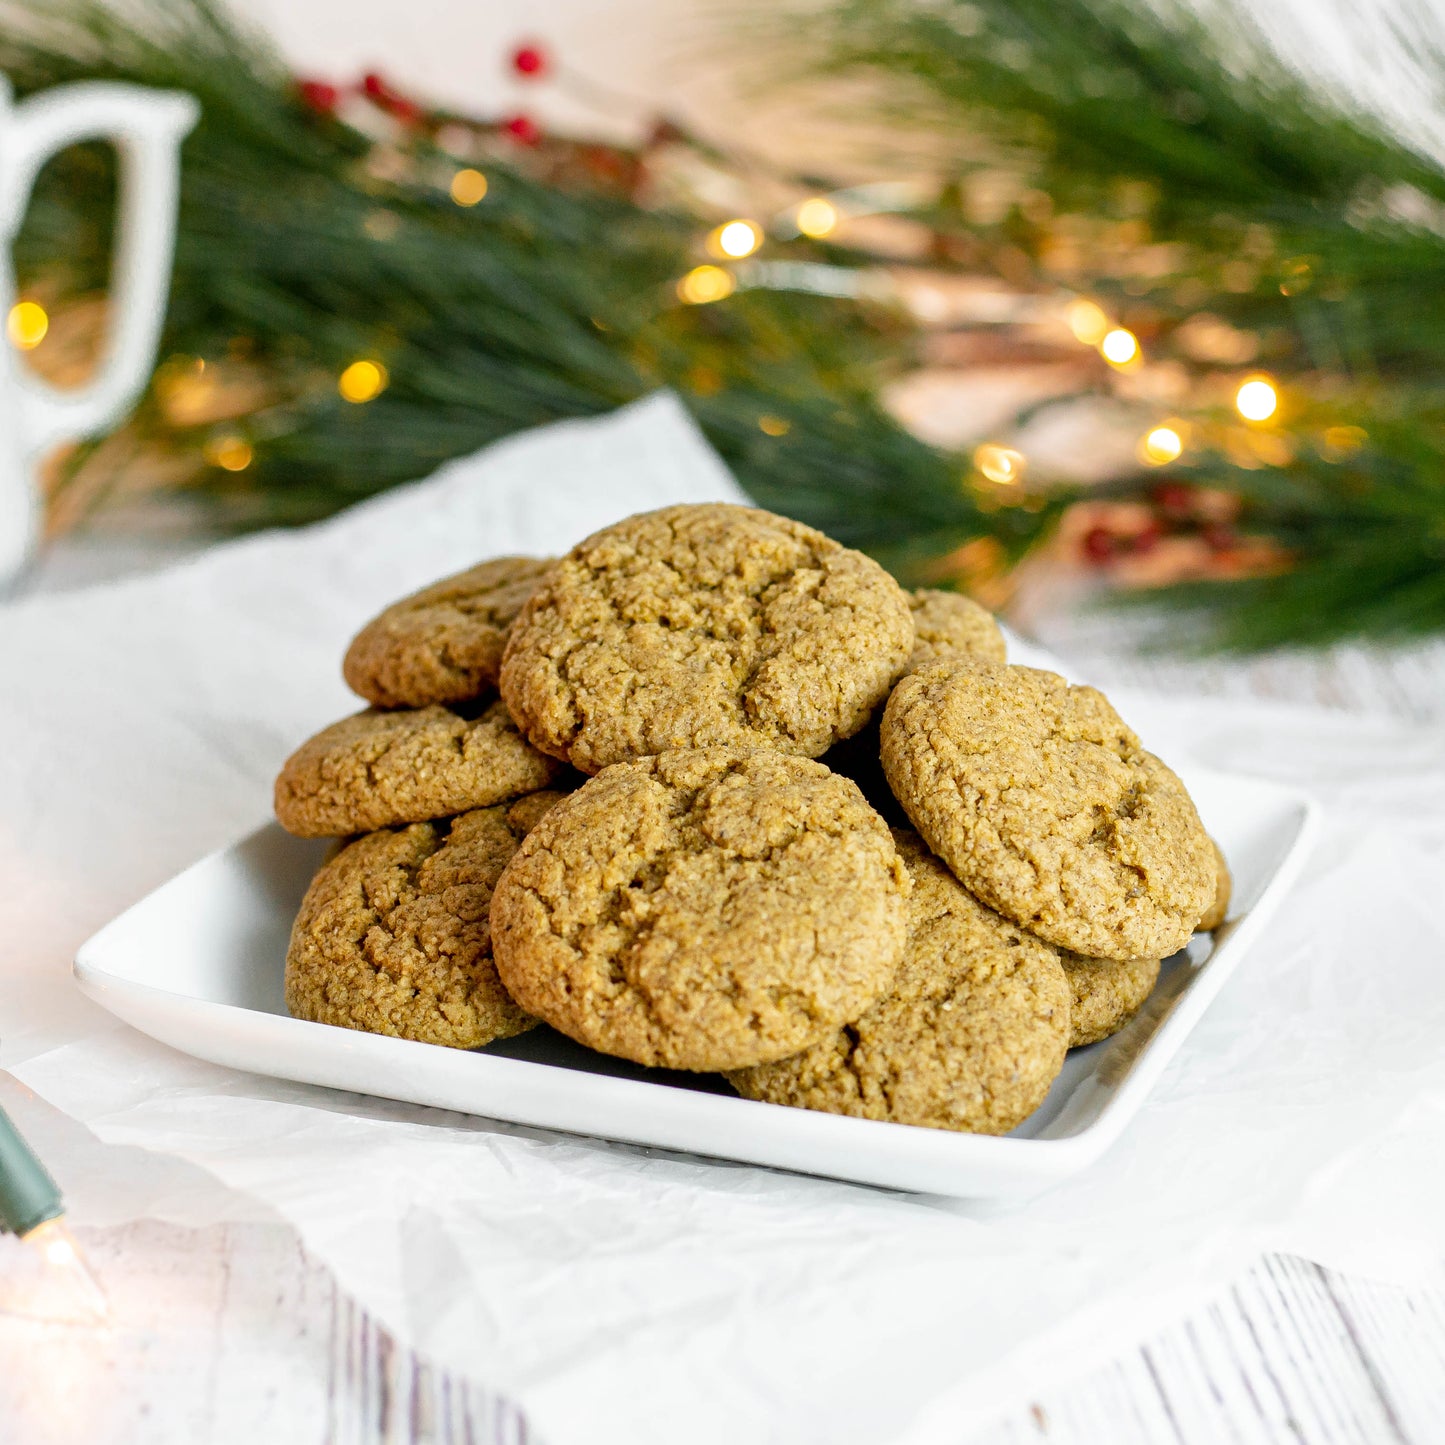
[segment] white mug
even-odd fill
[[[0,75],[0,324],[15,302],[11,247],[37,174],[46,159],[72,143],[103,138],[114,140],[120,158],[116,234],[107,342],[94,375],[82,388],[53,388],[22,366],[14,349],[0,335],[0,585],[16,575],[35,550],[42,523],[37,468],[44,454],[58,443],[91,435],[120,419],[142,391],[151,372],[163,320],[171,273],[179,189],[179,147],[201,112],[191,96],[107,82],[81,82],[51,89],[14,104],[8,80]]]

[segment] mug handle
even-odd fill
[[[91,435],[119,418],[142,391],[150,375],[164,317],[172,262],[179,191],[179,143],[200,117],[199,103],[185,93],[152,91],[110,82],[79,82],[35,94],[14,107],[4,139],[5,159],[0,194],[0,215],[17,224],[37,173],[47,158],[70,144],[91,139],[113,139],[120,157],[120,175],[108,338],[95,376],[83,387],[59,390],[31,374],[17,379],[24,450],[32,458],[60,441]]]

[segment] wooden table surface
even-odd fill
[[[345,1297],[282,1224],[231,1224],[198,1231],[151,1222],[83,1234],[126,1324],[103,1335],[0,1316],[0,1441],[5,1445],[193,1445],[521,1445],[530,1438],[526,1420],[507,1402],[416,1357]],[[1264,1257],[1209,1305],[1085,1377],[1035,1395],[970,1439],[980,1445],[1048,1441],[1066,1445],[1214,1445],[1221,1441],[1432,1445],[1445,1439],[1445,1276],[1406,1290],[1349,1278],[1295,1258]],[[1141,662],[1122,641],[1119,624],[1081,618],[1067,585],[1031,597],[1020,616],[1031,632],[1102,683],[1142,682],[1169,690],[1287,698],[1414,717],[1445,719],[1445,643],[1386,654],[1363,648],[1239,663]],[[160,559],[141,550],[76,542],[37,571],[27,590],[53,590]]]

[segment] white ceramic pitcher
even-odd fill
[[[8,81],[0,75],[0,325],[15,302],[11,247],[37,174],[46,159],[72,143],[96,139],[112,139],[119,153],[119,190],[107,344],[94,375],[85,386],[65,391],[48,385],[22,365],[14,349],[0,332],[0,586],[13,577],[31,555],[40,536],[41,509],[36,470],[43,454],[57,443],[94,434],[120,418],[133,403],[150,375],[164,315],[173,255],[179,187],[179,146],[200,115],[197,103],[188,95],[104,82],[82,82],[54,88],[14,104]]]

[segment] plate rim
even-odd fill
[[[862,1155],[886,1167],[829,1176],[921,1192],[946,1193],[944,1189],[886,1183],[887,1165],[956,1172],[997,1170],[1015,1177],[995,1188],[958,1190],[955,1197],[1001,1197],[1039,1191],[1092,1164],[1118,1140],[1180,1048],[1243,960],[1308,861],[1319,833],[1323,811],[1318,799],[1294,784],[1195,765],[1186,770],[1268,791],[1299,813],[1295,832],[1248,913],[1229,922],[1196,976],[1141,1047],[1097,1118],[1070,1134],[1029,1138],[972,1134],[776,1106],[735,1096],[689,1091],[662,1082],[586,1073],[592,1098],[615,1102],[629,1118],[650,1101],[664,1114],[662,1133],[699,1111],[710,1118],[721,1107],[733,1120],[767,1119],[766,1133],[783,1143],[796,1134]],[[528,1127],[815,1175],[823,1172],[801,1164],[713,1151],[704,1145],[649,1140],[625,1129],[585,1129],[452,1103],[438,1104],[380,1086],[361,1090],[314,1077],[314,1070],[216,1060],[213,1034],[219,1029],[268,1052],[292,1038],[313,1040],[311,1047],[283,1049],[286,1056],[325,1062],[341,1051],[373,1053],[404,1065],[394,1076],[405,1081],[433,1072],[427,1060],[445,1068],[436,1045],[337,1028],[230,1002],[187,995],[116,972],[100,962],[112,933],[191,874],[225,859],[280,826],[271,821],[204,855],[138,899],[78,946],[71,973],[83,993],[132,1028],[194,1057],[259,1076],[439,1108]],[[441,1048],[442,1058],[462,1052],[498,1092],[577,1073],[552,1063]],[[214,1044],[210,1054],[175,1042],[137,1020],[176,1011],[215,1021],[205,1037]],[[657,1100],[658,1091],[674,1097],[670,1104]]]

